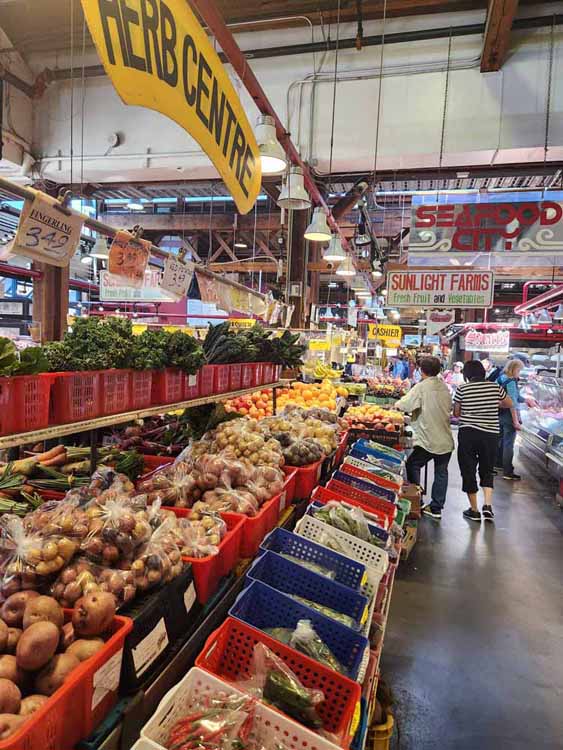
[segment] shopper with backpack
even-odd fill
[[[497,452],[497,467],[502,467],[504,479],[515,481],[521,480],[521,476],[515,473],[513,464],[516,433],[521,429],[521,422],[519,410],[519,406],[524,400],[519,391],[518,382],[523,365],[522,361],[518,359],[511,359],[505,366],[497,381],[499,385],[503,387],[511,399],[513,404],[512,408],[501,408],[499,412],[500,431]]]

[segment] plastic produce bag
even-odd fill
[[[359,625],[354,618],[331,608],[309,599],[296,595],[289,595],[294,599],[300,603],[315,610],[324,615],[352,629],[359,629]]]
[[[130,602],[135,597],[137,590],[134,573],[130,570],[121,570],[109,568],[96,564],[83,556],[77,558],[61,571],[58,577],[48,592],[64,607],[71,608],[81,596],[98,591],[104,591],[112,593],[116,599],[116,606],[121,606]]]
[[[300,620],[292,634],[289,641],[290,646],[316,660],[328,667],[345,675],[346,671],[338,661],[329,648],[315,631],[310,620]]]
[[[207,511],[192,511],[189,516],[178,520],[178,539],[182,555],[197,558],[201,558],[218,554],[219,550],[218,546],[227,532],[227,525],[219,514]]]
[[[258,643],[254,646],[252,673],[251,678],[242,684],[244,690],[274,706],[292,718],[312,729],[320,729],[324,725],[317,711],[318,706],[325,700],[322,691],[305,688],[289,667],[275,654],[262,643]]]
[[[284,552],[280,553],[280,555],[285,558],[315,573],[332,580],[336,580],[336,572],[325,567],[317,563],[311,561],[307,561]]]
[[[284,448],[283,454],[285,461],[288,465],[298,467],[312,464],[324,459],[324,454],[323,449],[320,443],[313,438],[303,438],[295,440],[286,448]]]
[[[239,750],[247,746],[254,722],[255,702],[253,698],[247,696],[225,695],[212,696],[205,694],[195,696],[186,716],[171,727],[166,746],[168,750]]]
[[[337,502],[332,501],[320,508],[315,510],[313,514],[315,518],[342,531],[352,535],[366,542],[373,543],[372,534],[370,533],[368,525],[364,515],[360,509],[355,507],[347,506]]]
[[[177,462],[172,465],[161,469],[145,480],[139,483],[138,488],[140,492],[146,493],[150,504],[158,502],[165,506],[190,507],[196,501],[201,498],[202,490],[198,488],[196,479],[192,473],[192,466],[187,462]]]
[[[175,529],[176,525],[175,519],[167,519],[162,524],[152,535],[146,545],[136,552],[135,558],[131,564],[130,569],[134,576],[134,584],[137,590],[143,592],[158,585],[167,583],[179,575],[183,569],[182,553],[177,538]]]
[[[111,567],[116,567],[118,563],[132,561],[138,548],[149,540],[152,534],[146,503],[146,495],[132,497],[107,492],[88,505],[86,510],[89,521],[88,534],[82,541],[80,549],[90,560]]]
[[[259,509],[259,503],[255,496],[250,490],[240,489],[227,489],[218,488],[207,492],[203,495],[202,504],[198,503],[194,505],[194,510],[201,511],[207,510],[220,513],[223,512],[232,512],[247,515],[252,517],[256,515]]]

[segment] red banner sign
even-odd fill
[[[509,351],[510,343],[510,334],[509,330],[502,330],[487,332],[471,329],[465,336],[465,350],[471,352],[506,353]]]
[[[551,201],[537,202],[444,204],[446,205],[414,205],[412,209],[411,229],[408,252],[434,253],[453,252],[544,252],[548,254],[563,253],[563,204]]]

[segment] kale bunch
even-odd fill
[[[71,330],[66,333],[62,342],[49,343],[45,348],[50,371],[101,370],[130,367],[135,343],[132,333],[131,320],[111,317],[103,319],[89,317],[76,319]]]
[[[172,367],[176,367],[182,370],[187,374],[195,374],[202,367],[205,362],[203,350],[195,338],[180,331],[175,331],[168,335],[166,346],[167,366]]]
[[[148,369],[161,370],[168,366],[168,341],[170,334],[162,329],[148,329],[141,334],[134,337],[134,344],[131,362],[131,367],[136,370],[146,370]]]

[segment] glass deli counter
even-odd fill
[[[522,422],[522,429],[520,433],[520,439],[525,447],[540,458],[554,478],[563,480],[563,379],[548,375],[544,375],[528,380],[526,385],[522,388],[523,396],[527,399],[533,398],[536,405],[523,408],[521,412]]]

